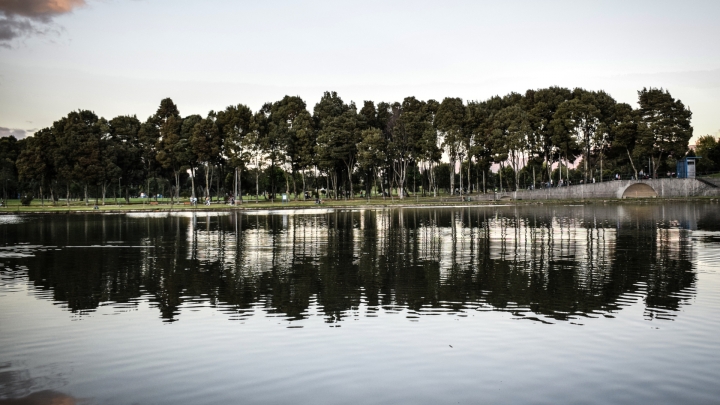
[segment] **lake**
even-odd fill
[[[324,209],[306,210],[0,216],[0,401],[23,397],[91,404],[585,404],[708,404],[720,401],[720,204],[707,202],[682,203],[436,207],[359,210]]]

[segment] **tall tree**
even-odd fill
[[[616,106],[616,119],[612,129],[613,133],[613,141],[611,150],[616,159],[626,156],[633,170],[635,178],[638,179],[638,171],[635,162],[638,157],[639,148],[636,148],[638,133],[638,128],[639,116],[638,112],[629,105],[625,103],[621,103]]]
[[[180,173],[185,163],[182,158],[184,153],[183,148],[187,148],[189,144],[186,139],[183,139],[181,131],[183,119],[179,116],[171,115],[160,125],[160,136],[156,145],[157,152],[156,157],[157,160],[163,168],[171,170],[173,174],[175,185],[173,194],[174,198],[179,198],[180,184]]]
[[[275,158],[278,163],[288,163],[293,183],[293,192],[297,198],[297,190],[294,173],[305,168],[307,157],[302,154],[302,150],[307,147],[309,131],[312,131],[312,120],[305,103],[299,96],[286,96],[281,100],[272,104],[269,117],[268,145],[271,159]],[[286,169],[286,192],[289,193],[289,181]]]
[[[117,150],[117,164],[121,171],[117,177],[119,193],[122,194],[123,186],[125,191],[124,196],[127,203],[130,203],[129,186],[142,181],[143,177],[143,169],[142,152],[139,137],[139,132],[142,125],[136,116],[118,116],[109,121],[111,135],[114,139]]]
[[[197,155],[191,143],[195,126],[203,120],[202,116],[194,114],[184,118],[182,123],[181,132],[181,142],[175,152],[180,154],[179,159],[184,163],[189,170],[191,185],[191,197],[196,198],[196,189],[195,180],[197,173],[197,169],[199,164]]]
[[[531,123],[533,131],[533,144],[538,155],[543,161],[546,169],[547,181],[551,178],[552,165],[559,157],[558,149],[552,140],[555,133],[555,128],[552,122],[555,114],[560,104],[572,98],[572,93],[568,88],[554,87],[551,87],[526,93],[526,98],[531,119]]]
[[[465,144],[465,117],[466,109],[461,98],[445,98],[439,105],[434,122],[442,140],[442,145],[449,158],[451,171],[450,176],[450,190],[451,196],[454,192],[454,180],[457,160],[461,161],[466,152],[463,148]]]
[[[46,128],[36,132],[33,136],[27,138],[25,146],[17,157],[16,163],[20,180],[32,182],[39,186],[41,200],[44,206],[43,187],[48,183],[52,184],[54,176],[54,170],[53,159],[51,154],[55,143],[54,136],[50,128]],[[15,160],[12,161],[13,166],[10,165],[8,153],[4,151],[2,163],[3,181],[13,175],[13,167],[15,164]],[[8,138],[1,138],[4,143],[11,140]],[[51,185],[51,199],[54,205],[54,200]],[[13,141],[16,138],[11,137]]]
[[[651,160],[653,177],[657,177],[657,172],[664,158],[671,157],[677,159],[683,156],[688,150],[688,143],[694,132],[690,122],[693,113],[679,100],[675,100],[667,90],[652,88],[643,88],[638,94],[640,120],[638,145],[641,149]]]
[[[700,156],[701,158],[698,162],[697,170],[700,172],[714,172],[718,170],[720,162],[720,144],[716,139],[716,138],[710,135],[705,135],[698,138],[696,142],[695,152],[696,156]]]
[[[368,174],[365,185],[368,197],[371,192],[372,183],[370,180],[371,177],[377,177],[377,171],[386,163],[388,147],[387,142],[383,133],[379,128],[370,128],[362,131],[360,136],[361,140],[358,144],[358,164],[360,168]]]
[[[197,123],[194,127],[190,141],[191,146],[198,162],[204,165],[205,179],[205,197],[210,199],[210,175],[213,165],[219,161],[222,148],[222,139],[217,125],[215,121],[215,114],[211,111],[206,118]]]
[[[495,145],[495,149],[507,157],[513,169],[515,177],[514,182],[517,191],[519,186],[519,175],[521,167],[525,165],[527,156],[526,154],[529,146],[529,138],[531,130],[528,114],[520,105],[515,104],[505,108],[498,113],[494,118],[496,139],[502,140],[499,144]]]
[[[348,183],[347,189],[351,198],[353,194],[352,181],[352,174],[355,166],[357,155],[357,145],[360,140],[360,133],[363,125],[362,118],[358,116],[357,110],[353,102],[349,105],[345,104],[336,92],[325,92],[319,103],[314,108],[314,119],[318,129],[317,148],[318,162],[326,170],[333,180],[336,199],[338,196],[340,175],[344,169],[347,175]]]
[[[265,111],[261,110],[254,114],[252,124],[252,131],[245,136],[242,141],[243,146],[250,159],[255,170],[256,196],[256,202],[259,202],[259,189],[260,185],[259,178],[261,171],[267,160],[267,139],[268,117]]]
[[[556,120],[571,134],[575,137],[575,143],[583,152],[584,174],[585,182],[587,182],[589,173],[588,166],[591,153],[595,145],[596,137],[596,133],[601,124],[600,117],[601,119],[600,111],[595,105],[595,100],[593,94],[580,89],[576,89],[577,97],[571,100],[566,101],[561,104],[555,114]]]
[[[253,128],[253,114],[249,107],[239,103],[237,106],[229,106],[223,111],[218,112],[217,117],[217,121],[218,127],[224,139],[224,152],[227,156],[231,166],[235,168],[234,187],[238,188],[239,200],[242,204],[242,171],[246,166],[249,161],[249,155],[245,147],[244,139],[250,134]]]

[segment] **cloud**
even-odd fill
[[[2,127],[0,127],[0,137],[4,137],[13,136],[18,139],[21,139],[26,137],[28,131],[21,129],[13,129]],[[33,132],[35,131],[30,131]]]
[[[15,39],[35,35],[42,35],[54,31],[52,25],[52,19],[59,15],[71,12],[73,9],[86,5],[85,0],[0,0],[0,45],[7,48],[11,47],[11,41]]]

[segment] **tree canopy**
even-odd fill
[[[448,97],[439,102],[408,97],[399,102],[364,101],[360,109],[352,102],[347,103],[335,92],[325,92],[311,112],[301,96],[289,96],[265,104],[256,112],[239,103],[207,114],[183,116],[171,98],[162,99],[156,112],[143,122],[134,116],[120,116],[107,120],[88,110],[73,111],[27,139],[3,138],[0,143],[0,168],[6,196],[10,187],[56,201],[59,197],[106,198],[107,193],[127,199],[132,194],[159,195],[167,188],[174,199],[184,196],[251,193],[273,199],[279,190],[305,197],[308,188],[334,198],[356,198],[359,191],[368,195],[374,191],[405,198],[410,193],[437,192],[442,186],[451,194],[485,191],[486,180],[496,188],[516,188],[564,180],[583,181],[606,179],[616,173],[637,178],[641,170],[656,177],[674,170],[674,161],[687,155],[692,134],[691,111],[665,89],[647,88],[638,91],[638,108],[619,102],[603,91],[550,87],[472,101]],[[700,137],[696,152],[704,156],[698,170],[720,170],[720,150],[714,137]]]

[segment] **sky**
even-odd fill
[[[87,109],[109,119],[119,115],[136,115],[143,120],[154,113],[163,97],[173,98],[182,115],[201,114],[242,103],[255,110],[286,95],[301,95],[311,111],[325,91],[336,91],[346,101],[399,101],[408,96],[440,100],[448,96],[474,100],[556,85],[606,91],[619,101],[637,105],[637,91],[645,87],[663,87],[692,110],[695,137],[720,133],[720,1],[452,1],[354,1],[106,0],[0,0],[0,136],[27,136],[77,109]]]

